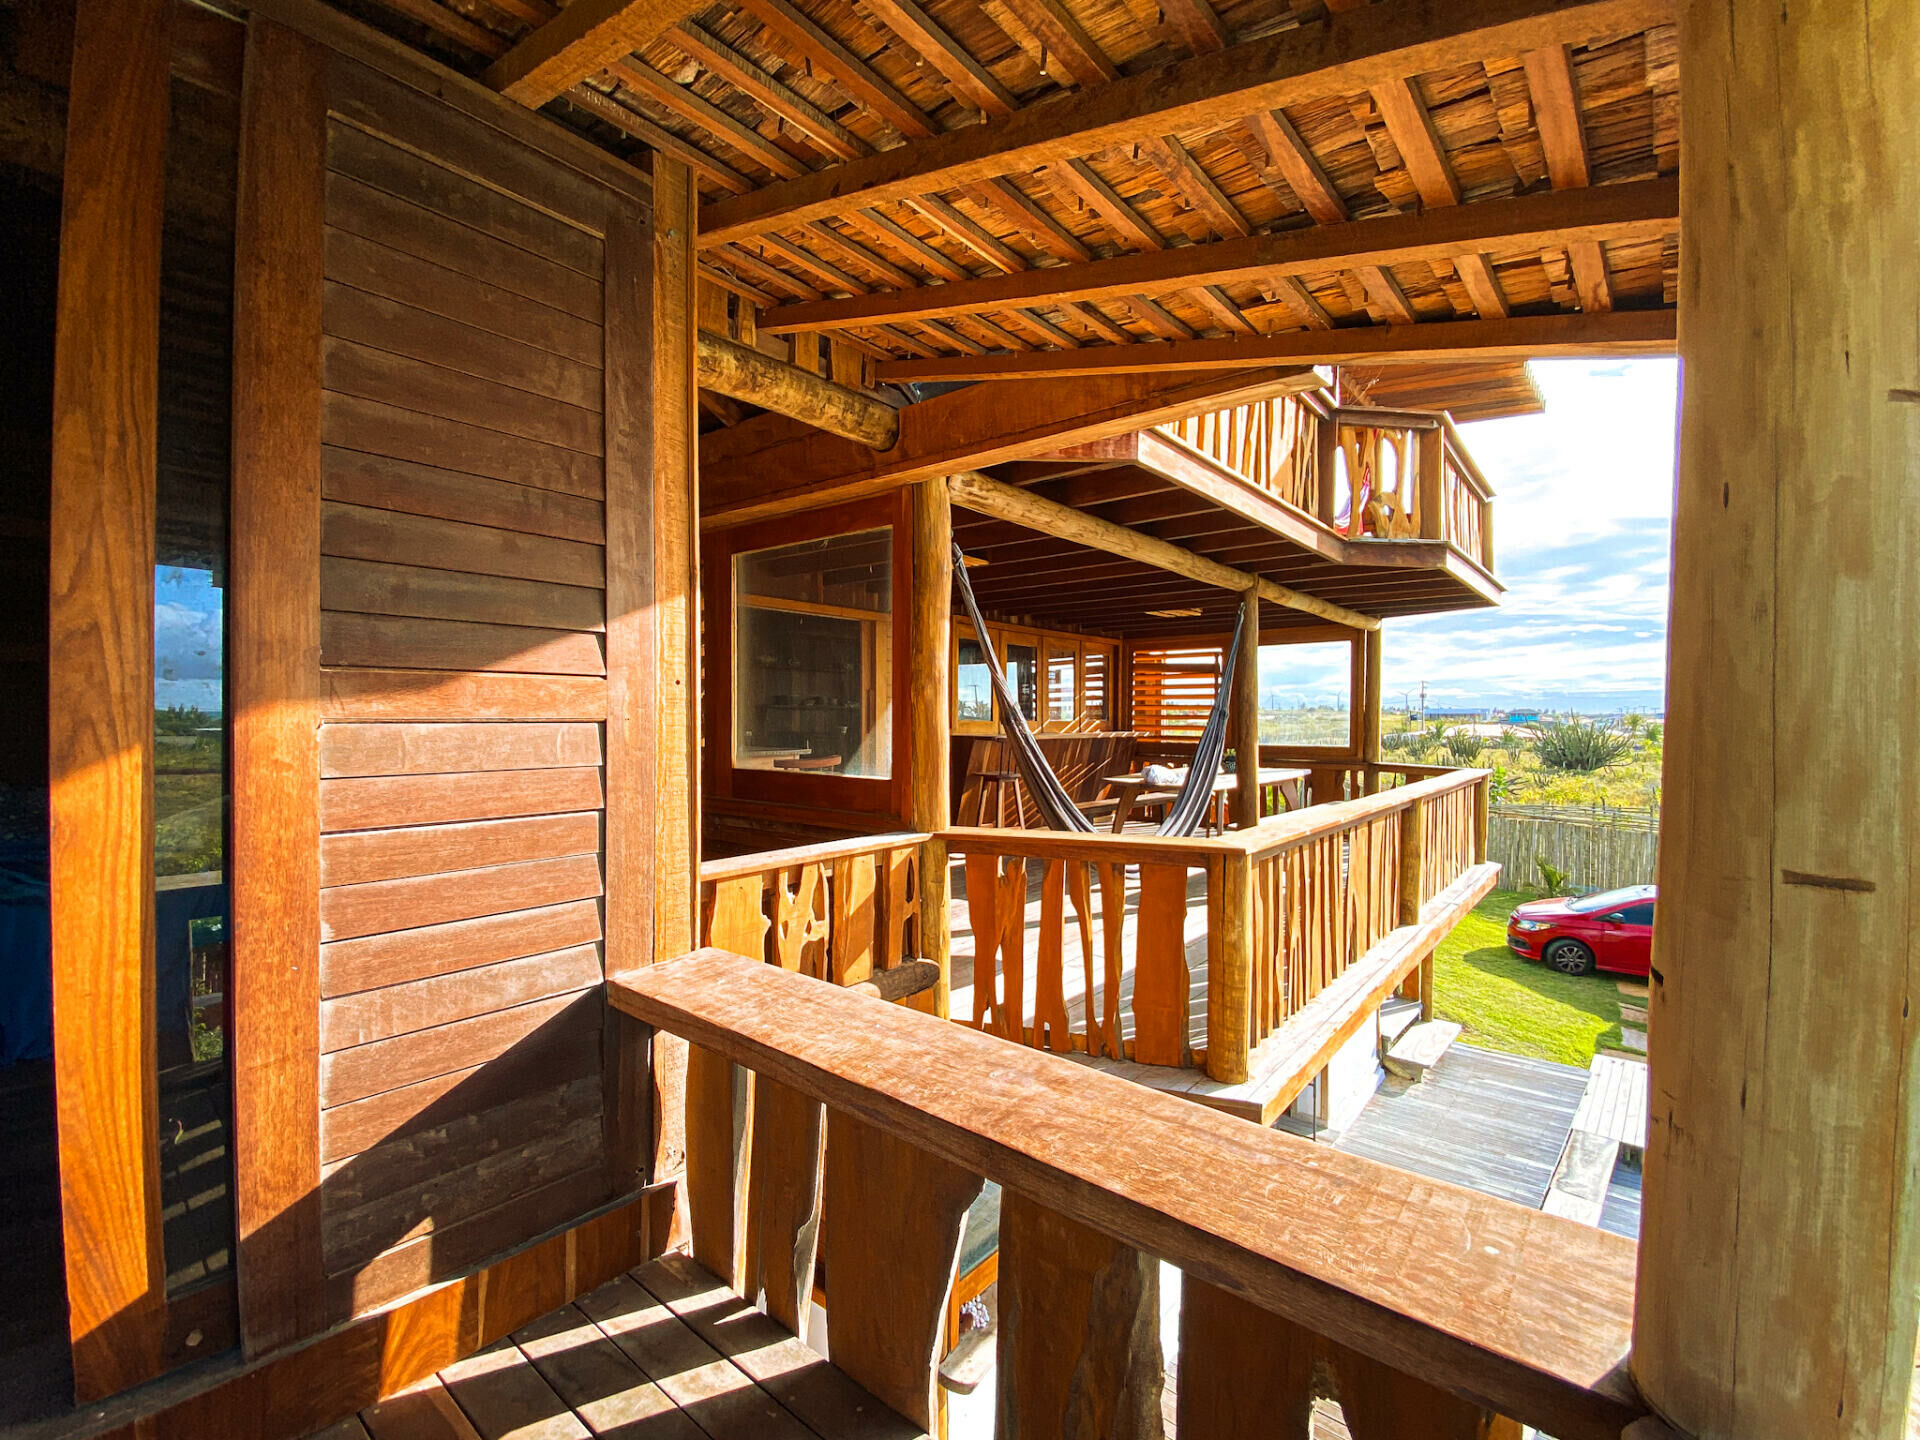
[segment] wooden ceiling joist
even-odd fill
[[[733,524],[878,494],[923,479],[1049,452],[1083,441],[1116,435],[1185,415],[1320,387],[1322,380],[1311,370],[1272,367],[1251,372],[1215,375],[1108,376],[1038,382],[1011,392],[998,387],[968,387],[902,409],[897,443],[883,452],[782,415],[766,414],[701,438],[702,523]]]
[[[1379,620],[1342,606],[1208,559],[1176,545],[1056,503],[971,471],[948,477],[951,503],[1203,583],[1240,594],[1256,587],[1263,600],[1359,630],[1379,629]]]
[[[1273,166],[1279,170],[1311,218],[1319,224],[1341,223],[1351,218],[1348,206],[1323,167],[1286,116],[1277,109],[1265,108],[1255,111],[1251,122],[1255,135],[1262,143]]]
[[[1577,87],[1566,45],[1552,45],[1529,51],[1522,58],[1549,176],[1555,188],[1580,188],[1590,183],[1589,157],[1580,115]]]
[[[908,138],[921,138],[936,135],[938,128],[929,117],[823,27],[787,0],[739,0],[739,7],[759,19],[769,31],[790,43],[855,98],[876,112]]]
[[[701,242],[718,243],[839,214],[848,207],[950,190],[1179,132],[1221,128],[1258,111],[1350,95],[1411,76],[1559,44],[1582,43],[1596,36],[1635,32],[1673,20],[1674,0],[1490,0],[1468,7],[1438,7],[1415,0],[1385,0],[1360,14],[1343,16],[1171,64],[899,147],[702,208]],[[890,25],[911,0],[870,0]],[[929,61],[953,67],[958,59],[929,37]],[[580,4],[610,5],[613,0],[576,0]]]
[[[1617,310],[1575,315],[1548,315],[1305,331],[1269,336],[1148,343],[1130,346],[880,362],[875,377],[883,382],[983,380],[1229,370],[1265,364],[1323,365],[1388,361],[1483,360],[1546,358],[1614,358],[1675,353],[1676,313],[1670,310]]]
[[[488,85],[510,98],[535,110],[613,62],[639,49],[702,7],[698,0],[576,0],[496,60],[483,76]]]
[[[1656,179],[1570,191],[1557,191],[1450,207],[1416,215],[1399,215],[1165,249],[908,291],[780,307],[763,317],[759,327],[770,332],[819,329],[983,311],[1068,299],[1082,302],[1188,289],[1196,286],[1450,259],[1468,251],[1565,249],[1579,240],[1648,240],[1668,235],[1678,224],[1678,185],[1674,180]]]
[[[1372,97],[1424,204],[1430,207],[1458,205],[1462,198],[1461,189],[1425,105],[1409,78],[1401,77],[1373,87]]]

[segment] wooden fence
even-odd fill
[[[1542,883],[1538,862],[1542,860],[1567,874],[1570,886],[1584,890],[1602,890],[1656,882],[1658,826],[1647,822],[1645,811],[1613,815],[1577,807],[1556,815],[1540,806],[1519,812],[1496,807],[1490,814],[1488,857],[1502,865],[1505,885],[1539,887]]]

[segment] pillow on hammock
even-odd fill
[[[1185,784],[1188,774],[1187,768],[1150,764],[1145,767],[1144,774],[1146,783],[1150,788],[1161,789],[1177,789]]]

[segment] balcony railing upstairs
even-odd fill
[[[1492,574],[1491,490],[1450,419],[1444,413],[1347,407],[1330,409],[1305,397],[1289,395],[1166,422],[1153,429],[1255,484],[1349,539],[1363,541],[1417,539],[1445,541]]]
[[[1182,1436],[1307,1435],[1314,1401],[1332,1397],[1358,1440],[1509,1440],[1524,1423],[1565,1440],[1613,1440],[1645,1413],[1623,1365],[1630,1343],[1636,1247],[1626,1238],[1244,1123],[1088,1068],[714,950],[610,977],[616,1007],[745,1070],[746,1126],[732,1104],[718,1115],[725,1165],[688,1175],[694,1250],[751,1300],[772,1299],[763,1259],[801,1256],[800,1274],[778,1277],[811,1296],[816,1236],[825,1268],[826,1324],[834,1365],[902,1414],[926,1424],[938,1410],[933,1381],[964,1217],[986,1180],[999,1184],[996,1436],[1162,1435],[1161,1260],[1181,1269],[1174,1429]]]
[[[1153,1066],[1200,1067],[1219,1085],[1241,1085],[1256,1073],[1273,1079],[1262,1110],[1284,1105],[1364,1013],[1402,984],[1458,919],[1491,888],[1498,869],[1485,862],[1488,771],[1458,769],[1338,803],[1314,805],[1220,837],[1184,840],[995,829],[952,829],[939,835],[951,854],[965,856],[964,916],[974,947],[971,1012],[954,1018],[1031,1047]],[[1204,947],[1204,1035],[1196,1036],[1192,950]],[[1030,862],[1038,862],[1038,925],[1033,927]],[[1198,936],[1187,920],[1205,916]],[[1036,928],[1030,967],[1028,929]]]
[[[1492,574],[1492,492],[1452,423],[1444,414],[1346,408],[1335,411],[1327,425],[1321,484],[1316,490],[1319,518],[1347,538],[1361,541],[1443,540]]]

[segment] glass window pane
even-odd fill
[[[167,1291],[172,1295],[231,1275],[234,1227],[229,1125],[227,916],[228,716],[225,693],[227,510],[228,503],[233,250],[237,125],[232,101],[176,80],[168,149],[162,255],[154,593],[154,914],[161,1196]]]
[[[1259,655],[1260,738],[1263,745],[1304,746],[1345,746],[1351,744],[1351,646],[1345,641],[1260,646]]]
[[[881,529],[741,554],[735,558],[735,679],[733,764],[738,768],[887,779],[891,772],[893,660],[890,614],[891,530]]]
[[[1028,721],[1038,721],[1038,673],[1039,651],[1033,644],[1007,643],[1005,665],[1009,686],[1015,697],[1021,713]]]
[[[1047,718],[1048,723],[1069,724],[1078,717],[1077,657],[1073,649],[1049,644],[1047,650]]]
[[[957,722],[990,722],[994,719],[990,671],[985,648],[977,638],[963,634],[957,639],[957,661],[955,669],[956,708],[955,717]]]

